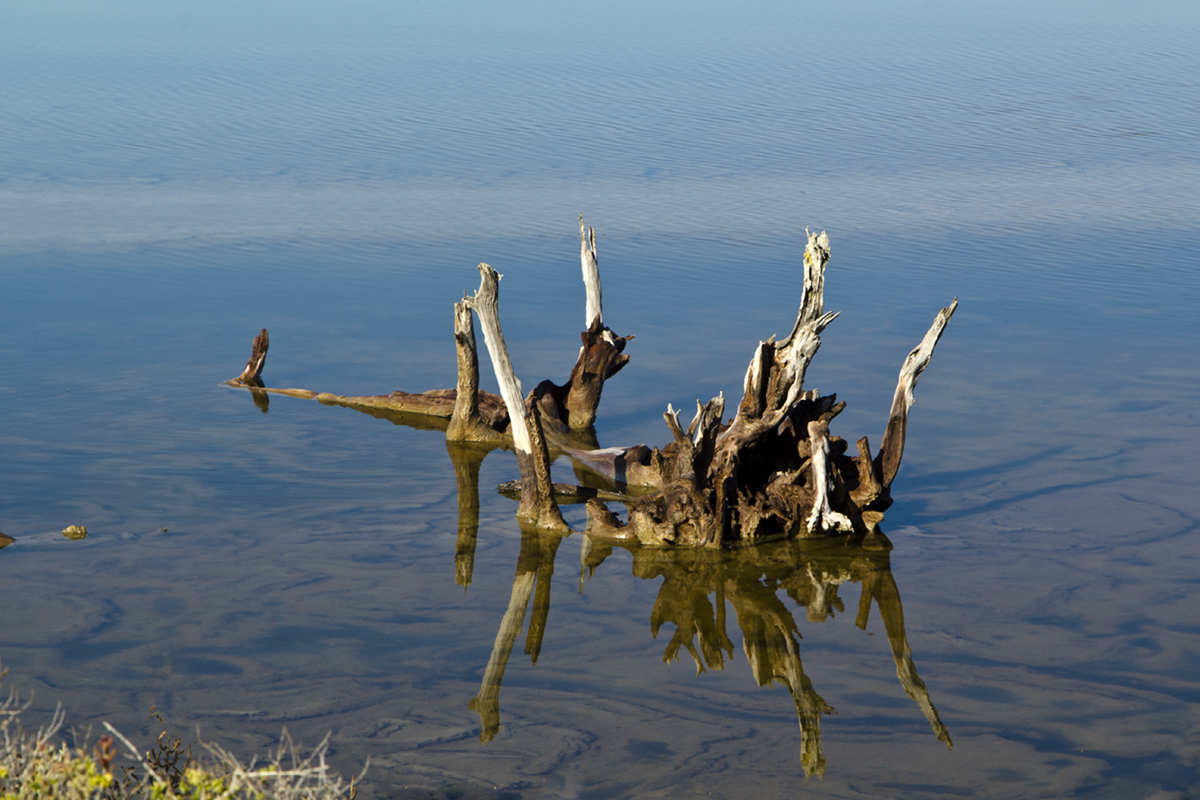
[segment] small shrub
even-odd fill
[[[200,753],[194,756],[192,744],[184,747],[182,739],[169,736],[165,729],[151,749],[142,754],[125,737],[105,722],[110,735],[101,736],[89,752],[85,738],[83,746],[70,746],[57,738],[66,717],[59,706],[48,724],[31,734],[20,725],[20,715],[27,707],[12,690],[0,704],[0,800],[354,800],[361,775],[347,783],[328,769],[325,761],[328,745],[328,735],[308,756],[302,756],[285,729],[279,746],[262,761],[256,758],[245,764],[215,743],[198,741]],[[134,758],[135,766],[115,768],[118,745]]]

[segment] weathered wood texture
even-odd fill
[[[790,335],[779,343],[772,338],[758,344],[746,371],[743,394],[732,421],[722,422],[724,398],[720,396],[700,407],[685,434],[671,405],[664,417],[674,441],[661,449],[617,448],[587,453],[568,452],[585,468],[610,478],[615,489],[636,483],[654,490],[628,502],[628,521],[623,524],[599,501],[589,501],[588,532],[596,536],[635,540],[648,544],[709,545],[774,537],[819,537],[849,534],[868,545],[890,501],[889,490],[902,456],[907,413],[912,404],[912,391],[957,303],[939,313],[933,327],[905,362],[880,456],[872,460],[867,438],[859,440],[857,457],[846,456],[847,442],[829,434],[829,422],[846,407],[835,395],[823,396],[803,388],[806,371],[821,344],[820,335],[837,314],[824,312],[823,289],[830,248],[826,234],[809,234],[803,261],[804,294]]]
[[[458,369],[456,389],[453,394],[454,404],[446,434],[449,441],[499,442],[503,439],[509,425],[507,405],[498,396],[480,392],[478,360],[471,305],[465,299],[455,304],[455,339]]]
[[[831,245],[825,233],[808,234],[802,262],[803,295],[789,336],[759,342],[745,371],[742,396],[730,421],[724,421],[725,400],[722,394],[701,405],[686,430],[670,404],[664,418],[673,440],[662,449],[645,446],[597,449],[593,427],[604,384],[629,362],[624,350],[632,336],[619,337],[604,324],[595,232],[580,218],[581,266],[586,293],[585,328],[576,363],[564,385],[544,379],[525,398],[503,338],[498,302],[499,272],[480,263],[480,288],[454,306],[458,377],[456,389],[359,397],[264,387],[260,378],[268,345],[266,329],[255,340],[251,358],[241,376],[227,383],[251,389],[260,408],[267,411],[267,392],[347,406],[400,423],[446,430],[447,440],[513,446],[521,477],[519,518],[553,530],[566,530],[555,497],[588,498],[588,532],[594,536],[661,545],[707,546],[780,537],[815,538],[847,534],[869,547],[890,501],[890,488],[900,466],[915,386],[957,305],[957,299],[939,312],[931,328],[903,364],[879,453],[873,457],[866,436],[857,441],[857,455],[847,455],[847,441],[830,434],[829,424],[845,407],[845,403],[804,388],[805,373],[821,344],[821,334],[839,314],[825,312],[823,292]],[[479,367],[472,312],[478,317],[501,392],[499,396],[479,391]],[[592,488],[565,489],[551,482],[551,456],[569,454],[580,474],[590,476]],[[627,520],[623,523],[603,503],[615,497],[627,505]]]
[[[450,439],[463,441],[502,442],[508,426],[508,415],[502,397],[478,390],[478,365],[474,332],[469,309],[461,303],[455,305],[455,337],[459,366],[458,389],[446,389],[417,393],[397,391],[387,395],[349,396],[303,389],[266,387],[261,378],[268,346],[268,333],[265,328],[254,340],[251,358],[241,375],[225,382],[229,385],[250,390],[257,405],[265,412],[269,409],[268,393],[302,399],[315,399],[323,404],[348,407],[415,427],[427,427],[447,431]],[[459,393],[464,393],[464,400],[459,400]]]
[[[945,327],[957,308],[957,297],[951,304],[939,312],[929,330],[918,346],[910,352],[902,366],[878,460],[881,483],[885,490],[890,486],[899,468],[904,447],[908,412],[914,403],[914,390],[918,379],[928,364]]]
[[[581,248],[581,268],[586,291],[585,322],[585,330],[591,328],[597,322],[602,323],[602,289],[599,272],[594,229],[589,226],[585,228],[582,212],[579,217]]]
[[[556,431],[587,431],[595,423],[604,383],[619,372],[631,359],[624,352],[626,344],[633,336],[620,337],[603,324],[602,291],[595,245],[595,231],[586,227],[580,214],[581,264],[586,293],[585,317],[588,323],[581,335],[582,345],[576,362],[565,384],[560,385],[544,380],[537,389],[544,418]]]
[[[450,440],[504,443],[522,434],[511,429],[503,385],[500,396],[479,390],[478,358],[471,310],[480,313],[474,304],[489,300],[485,298],[466,298],[455,305],[455,339],[458,364],[457,388],[415,393],[396,391],[386,395],[348,396],[307,390],[264,387],[261,376],[267,348],[267,330],[255,340],[251,359],[239,377],[225,382],[229,385],[358,409],[386,409],[403,414],[422,415],[449,421],[442,426]],[[605,382],[620,371],[630,360],[624,349],[633,336],[618,336],[602,323],[602,295],[593,228],[584,228],[581,214],[581,261],[586,294],[585,315],[589,322],[580,335],[582,343],[576,363],[564,384],[543,381],[536,390],[548,439],[557,446],[594,447],[593,427]],[[254,393],[255,401],[266,412],[266,394]],[[498,311],[486,325],[500,326]],[[520,383],[507,387],[520,395]],[[490,333],[485,327],[485,342]]]
[[[268,331],[264,328],[259,335],[254,338],[251,356],[242,372],[236,380],[247,386],[262,387],[261,374],[264,366],[269,345]]]
[[[475,295],[463,301],[478,315],[499,388],[509,413],[510,425],[520,473],[522,487],[518,518],[535,523],[540,527],[567,530],[555,499],[550,479],[549,456],[542,425],[537,392],[531,394],[528,402],[523,398],[521,384],[513,369],[499,320],[498,287],[502,276],[488,264],[482,262],[478,268],[481,278],[480,286]]]

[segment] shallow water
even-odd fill
[[[0,530],[16,541],[0,551],[0,656],[13,686],[35,692],[34,721],[61,701],[79,728],[108,720],[145,743],[158,733],[146,709],[249,755],[275,742],[283,725],[306,744],[332,731],[333,763],[346,774],[372,759],[365,792],[373,796],[972,796],[1184,797],[1200,783],[1196,460],[1197,157],[1196,11],[1166,3],[1131,20],[1118,5],[1019,6],[988,12],[942,7],[692,9],[563,12],[531,4],[505,17],[468,4],[446,10],[357,3],[335,17],[315,6],[92,6],[18,3],[0,13]],[[602,445],[665,442],[662,409],[737,391],[754,345],[794,320],[803,225],[828,229],[833,243],[825,307],[844,312],[828,329],[807,383],[848,401],[834,434],[881,436],[898,367],[941,307],[957,296],[961,305],[920,384],[886,528],[895,551],[826,557],[783,547],[724,556],[597,550],[576,533],[560,542],[523,535],[497,485],[516,476],[512,455],[495,450],[478,463],[479,529],[470,536],[471,453],[448,451],[442,435],[310,401],[273,397],[267,413],[221,381],[239,372],[257,330],[271,330],[268,384],[359,394],[453,386],[452,302],[476,286],[479,260],[499,268],[506,339],[524,382],[567,376],[584,312],[574,231],[580,209],[598,229],[607,323],[631,341],[632,363],[606,386],[597,431]],[[58,533],[70,523],[89,528],[80,542]]]

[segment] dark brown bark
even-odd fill
[[[582,345],[579,356],[565,387],[563,403],[568,427],[573,430],[589,429],[595,422],[604,382],[619,372],[629,362],[630,357],[623,353],[626,343],[634,336],[619,337],[601,323],[598,316],[589,329],[581,333]]]
[[[521,477],[521,500],[518,510],[518,518],[534,524],[542,529],[566,532],[569,528],[562,517],[556,500],[550,472],[550,461],[536,396],[531,394],[526,403],[526,423],[530,441],[531,452],[527,453],[516,451]]]
[[[263,383],[260,377],[264,366],[269,344],[268,330],[264,328],[258,336],[253,341],[251,356],[243,370],[236,380],[247,386],[263,387]]]
[[[478,359],[472,312],[466,300],[455,303],[455,338],[458,369],[456,389],[453,393],[453,407],[447,431],[447,439],[457,441],[497,442],[503,439],[508,425],[508,415],[500,396],[480,392]]]
[[[829,423],[845,408],[845,403],[802,387],[807,367],[820,345],[820,335],[837,314],[825,313],[823,303],[824,270],[829,257],[828,238],[810,234],[804,257],[804,294],[791,334],[779,343],[772,339],[759,343],[747,368],[743,394],[733,419],[726,425],[707,411],[724,405],[720,397],[701,410],[685,436],[671,407],[665,417],[674,441],[661,450],[641,451],[629,447],[586,453],[568,451],[577,463],[611,480],[613,487],[630,485],[630,456],[636,453],[638,485],[652,489],[631,507],[626,525],[589,502],[589,533],[595,536],[637,540],[649,544],[707,545],[779,537],[813,538],[849,535],[864,546],[887,548],[878,524],[891,501],[888,491],[903,448],[905,420],[915,384],[957,303],[943,310],[920,346],[911,353],[902,371],[892,415],[880,455],[873,460],[867,439],[859,440],[857,457],[846,456],[847,442],[829,434]]]

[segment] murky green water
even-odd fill
[[[123,7],[107,12],[66,4],[5,8],[0,61],[0,530],[15,541],[0,550],[0,658],[14,687],[35,693],[34,722],[62,702],[80,729],[107,719],[141,742],[157,735],[151,704],[182,734],[194,729],[247,755],[274,743],[283,725],[306,744],[332,731],[333,763],[348,774],[371,758],[367,795],[378,797],[886,796],[1185,797],[1200,783],[1200,670],[1196,326],[1196,16],[1189,8],[1163,6],[1130,21],[1117,6],[960,10],[702,9],[682,17],[524,7],[503,20],[473,7],[436,11],[360,3],[336,18],[316,7]],[[792,325],[804,224],[828,229],[833,245],[825,307],[839,311],[806,382],[849,402],[833,433],[880,438],[900,364],[943,304],[961,303],[920,385],[887,520],[892,553],[784,544],[727,554],[630,550],[523,533],[496,486],[517,476],[511,453],[448,450],[442,435],[312,401],[273,397],[267,413],[222,381],[239,372],[259,328],[271,330],[268,383],[355,395],[453,386],[452,302],[476,286],[479,260],[499,268],[506,340],[524,382],[567,377],[584,314],[575,225],[579,210],[598,228],[606,322],[631,341],[632,363],[606,386],[597,431],[602,446],[667,441],[662,409],[739,391],[754,345]],[[59,533],[72,523],[88,527],[81,541]]]

